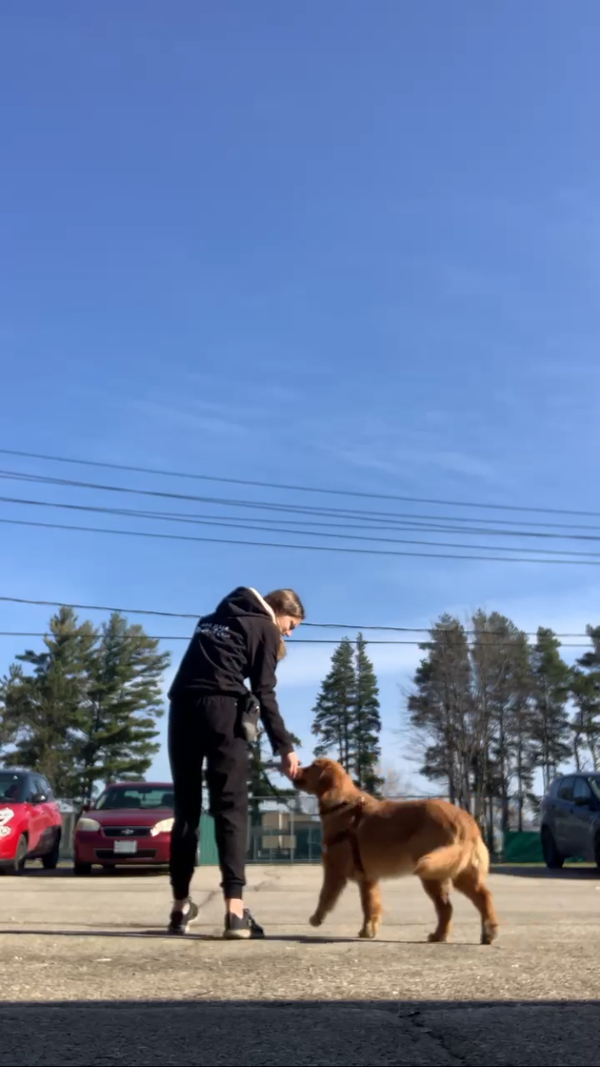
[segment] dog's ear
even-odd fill
[[[336,777],[334,765],[330,760],[319,760],[316,764],[320,771],[318,781],[318,795],[323,796],[332,790],[336,783]]]

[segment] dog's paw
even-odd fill
[[[436,931],[428,936],[428,943],[446,943],[448,939],[448,934],[441,934]]]
[[[489,923],[485,923],[483,927],[481,938],[481,944],[485,946],[491,946],[497,938],[498,934],[498,928],[495,924]]]
[[[322,925],[322,921],[320,917],[316,914],[309,919],[309,924],[314,928],[318,928]]]
[[[360,939],[374,939],[377,934],[377,926],[373,923],[366,923],[360,931],[358,935]]]

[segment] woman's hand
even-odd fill
[[[294,751],[283,756],[281,760],[281,765],[282,773],[289,779],[293,781],[297,775],[300,765],[300,761],[298,756]]]

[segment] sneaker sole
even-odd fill
[[[252,939],[252,934],[250,930],[244,930],[236,931],[226,930],[223,935],[223,938],[227,940],[235,940],[239,941]]]

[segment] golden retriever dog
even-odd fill
[[[337,762],[318,758],[312,765],[300,769],[294,783],[297,789],[318,797],[323,833],[323,883],[317,909],[310,921],[312,926],[319,927],[334,907],[348,882],[356,882],[359,887],[364,919],[359,938],[375,938],[382,914],[379,881],[414,874],[419,878],[437,913],[437,927],[428,939],[432,942],[445,942],[449,937],[453,910],[449,899],[452,886],[465,895],[481,914],[481,943],[490,946],[497,936],[498,925],[491,894],[485,883],[489,868],[489,854],[477,824],[470,814],[446,801],[431,799],[399,802],[378,800],[358,790],[349,776]]]

